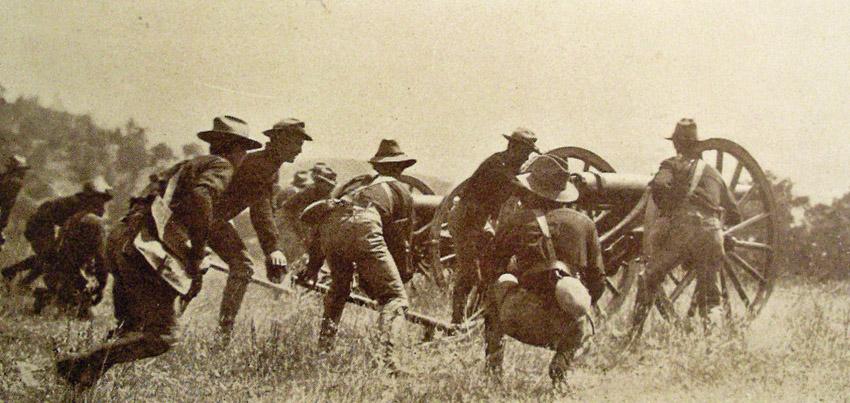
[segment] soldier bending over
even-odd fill
[[[369,161],[378,175],[370,182],[343,195],[339,204],[322,222],[319,229],[318,249],[312,247],[307,277],[315,277],[326,257],[331,273],[331,287],[325,298],[323,318],[319,338],[320,347],[328,350],[332,348],[346,301],[350,293],[352,278],[356,270],[361,285],[365,292],[379,303],[378,332],[383,351],[382,361],[390,375],[400,375],[405,372],[399,368],[394,352],[404,313],[408,307],[408,299],[399,270],[410,270],[410,240],[412,235],[413,203],[408,188],[398,180],[403,170],[417,162],[403,153],[395,141],[385,139],[381,143],[375,156]]]

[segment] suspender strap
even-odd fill
[[[686,195],[686,199],[693,195],[703,175],[706,165],[705,161],[701,159],[696,159],[696,167],[694,173],[692,177],[688,191]]]
[[[557,256],[551,236],[550,228],[544,212],[538,209],[534,209],[533,211],[539,226],[544,237],[544,243],[546,248],[546,252],[549,256],[547,257],[550,259],[556,260]]]

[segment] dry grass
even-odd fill
[[[54,354],[80,350],[103,337],[112,325],[108,301],[97,308],[94,322],[80,322],[57,314],[51,309],[39,318],[29,314],[30,297],[4,291],[0,306],[0,400],[11,401],[173,402],[382,401],[731,401],[840,401],[850,394],[847,372],[850,362],[850,286],[843,283],[823,285],[781,284],[760,316],[747,326],[732,323],[710,332],[676,330],[654,318],[641,344],[634,351],[622,352],[607,326],[600,330],[570,376],[571,390],[568,394],[553,392],[546,371],[551,352],[509,341],[503,383],[494,383],[483,375],[483,343],[479,333],[421,344],[422,330],[412,324],[401,348],[402,361],[414,375],[398,379],[388,378],[375,368],[372,338],[375,313],[350,305],[345,312],[340,338],[334,351],[326,356],[314,348],[321,308],[318,297],[297,292],[275,299],[268,291],[252,288],[241,313],[233,343],[224,351],[211,341],[224,277],[210,272],[205,289],[183,317],[184,338],[179,346],[163,356],[113,368],[91,392],[75,396],[53,373]],[[446,312],[427,298],[414,303],[446,318]],[[623,315],[613,317],[609,323],[622,330]]]

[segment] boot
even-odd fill
[[[654,290],[650,290],[645,279],[641,276],[638,280],[638,287],[634,310],[632,314],[632,326],[628,335],[628,345],[632,345],[641,336],[645,321],[654,303]]]
[[[395,351],[395,347],[398,343],[399,338],[403,321],[403,315],[406,308],[399,300],[391,300],[390,302],[381,306],[378,321],[379,340],[381,345],[382,353],[382,362],[387,371],[389,376],[393,377],[406,376],[411,374],[406,370],[399,364]]]
[[[249,280],[244,278],[235,276],[229,276],[225,285],[220,309],[219,326],[219,334],[224,346],[228,345],[233,331],[235,320],[246,292]]]

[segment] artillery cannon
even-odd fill
[[[722,301],[731,317],[752,317],[759,312],[771,294],[776,275],[774,255],[776,248],[776,206],[770,181],[754,158],[741,146],[729,140],[714,138],[700,142],[703,159],[717,168],[734,196],[743,216],[742,222],[734,226],[724,225],[727,249],[723,267],[718,276]],[[634,284],[643,248],[644,232],[652,228],[658,213],[647,190],[652,177],[617,173],[611,164],[591,151],[576,147],[563,147],[546,152],[568,161],[570,169],[575,172],[581,195],[572,207],[584,212],[596,223],[605,260],[607,292],[600,305],[608,313],[616,311],[622,306]],[[452,273],[453,243],[446,226],[448,214],[467,184],[461,183],[440,203],[428,228],[430,249],[427,269],[437,282],[445,286],[447,277]],[[685,311],[689,316],[694,313],[695,271],[688,267],[679,267],[668,276],[656,305],[665,318],[679,318]],[[467,317],[472,320],[480,313],[474,309],[479,297],[473,293],[468,302]],[[532,158],[522,169],[526,172],[535,169],[536,163]],[[510,208],[513,199],[503,209]]]
[[[716,167],[734,196],[743,216],[742,222],[734,226],[724,225],[727,247],[724,265],[718,276],[722,301],[731,317],[752,317],[759,312],[771,294],[776,274],[774,258],[776,247],[776,206],[770,181],[754,158],[741,146],[729,140],[715,138],[699,142],[703,159]],[[584,212],[596,223],[605,262],[607,291],[599,305],[609,314],[620,309],[632,291],[642,257],[644,233],[652,228],[657,212],[647,191],[651,176],[618,173],[607,161],[591,151],[577,147],[561,147],[545,153],[565,159],[574,173],[581,196],[571,207]],[[417,216],[413,248],[417,256],[416,271],[441,288],[446,289],[453,271],[454,245],[446,224],[449,213],[466,187],[466,181],[459,184],[446,196],[438,196],[426,183],[415,177],[404,174],[401,178],[412,193]],[[656,304],[663,317],[670,319],[693,313],[696,271],[688,267],[679,267],[669,274]],[[450,333],[456,330],[454,326],[429,316],[411,313],[408,319],[426,326],[426,335],[437,329]],[[473,292],[468,301],[467,322],[476,319],[480,314],[478,293]],[[369,179],[369,175],[360,175],[349,181],[334,192],[334,198]],[[524,172],[534,171],[536,159],[531,159],[523,168]],[[503,212],[517,204],[514,198],[503,205]],[[368,306],[359,296],[353,295],[353,302]]]

